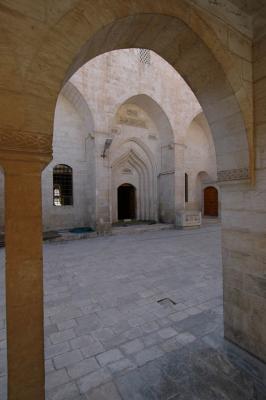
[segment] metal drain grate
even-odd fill
[[[156,302],[162,305],[167,307],[169,306],[176,305],[176,302],[169,298],[164,298],[159,300]]]

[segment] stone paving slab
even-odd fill
[[[47,243],[44,247],[46,370],[46,400],[158,400],[266,400],[266,366],[222,338],[222,280],[219,225],[211,225],[194,231],[183,231],[169,230],[126,234],[64,243]],[[4,251],[0,249],[0,308],[2,312],[0,322],[0,399],[6,400],[6,347],[4,305]],[[163,299],[171,299],[174,303],[168,301],[158,302]]]

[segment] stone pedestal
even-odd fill
[[[200,211],[186,210],[182,211],[181,211],[176,214],[176,224],[175,224],[177,228],[199,228],[201,225],[202,220]]]
[[[100,219],[96,225],[96,229],[97,235],[102,236],[100,235],[104,236],[106,234],[110,234],[112,230],[112,224],[110,222],[106,222]]]

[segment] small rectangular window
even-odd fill
[[[187,204],[188,200],[188,175],[189,174],[185,173],[185,201]]]
[[[59,164],[54,167],[53,172],[53,204],[56,206],[60,206],[73,205],[73,185],[72,172],[72,168],[63,164]]]

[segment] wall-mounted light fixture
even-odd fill
[[[101,156],[103,157],[101,158],[105,158],[106,156],[106,151],[110,148],[112,141],[112,139],[106,139],[103,152]]]

